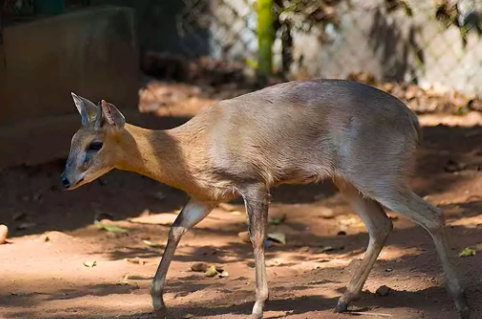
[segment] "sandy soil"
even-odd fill
[[[39,166],[13,168],[0,174],[0,222],[10,227],[9,243],[0,246],[0,317],[33,319],[62,318],[153,318],[148,290],[163,248],[148,247],[143,240],[164,244],[168,233],[168,226],[154,223],[168,223],[186,200],[185,194],[133,173],[113,172],[93,183],[71,192],[63,191],[59,186],[59,176],[64,162],[60,161]],[[275,219],[287,214],[286,220],[279,225],[270,225],[270,232],[283,232],[287,239],[286,245],[273,243],[267,251],[268,275],[270,286],[270,300],[267,305],[265,318],[349,318],[348,314],[334,314],[333,309],[347,282],[354,267],[353,261],[362,257],[368,238],[365,228],[330,183],[297,187],[282,187],[275,190],[270,216]],[[244,208],[237,201],[232,209],[218,208],[183,239],[169,273],[165,301],[171,310],[170,318],[245,318],[250,311],[254,300],[254,272],[251,248],[238,237],[238,233],[246,230]],[[441,207],[446,213],[454,254],[482,243],[482,150],[482,129],[476,119],[470,127],[434,126],[440,121],[450,124],[446,118],[432,116],[424,122],[432,124],[423,128],[424,140],[413,188],[430,202]],[[444,290],[441,269],[430,238],[426,232],[403,217],[391,213],[395,227],[359,298],[349,309],[367,312],[362,318],[375,318],[377,314],[406,319],[425,318],[457,318],[453,304]],[[457,258],[458,268],[468,287],[468,298],[474,310],[474,318],[482,318],[482,250],[473,257]],[[220,265],[230,274],[225,278],[210,278],[189,269],[197,262]],[[94,223],[95,218],[111,220],[104,223],[126,228],[127,233],[102,231]],[[374,293],[382,284],[392,288],[388,296],[380,297]],[[155,224],[140,224],[129,220],[141,216],[141,221]],[[129,262],[129,258],[140,258],[140,264]],[[83,264],[94,261],[96,265],[90,268]]]

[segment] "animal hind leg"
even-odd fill
[[[339,181],[335,182],[354,210],[358,214],[365,224],[369,234],[369,243],[361,264],[357,268],[351,279],[345,292],[339,300],[336,309],[337,312],[345,312],[350,302],[356,298],[362,289],[372,268],[382,249],[389,234],[394,226],[379,203],[371,199],[365,197],[352,185],[348,183]]]

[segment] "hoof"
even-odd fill
[[[343,313],[347,311],[348,307],[348,304],[345,302],[343,302],[340,300],[337,305],[335,309],[335,312],[339,313]]]
[[[456,306],[456,307],[460,315],[461,319],[470,319],[471,310],[468,304],[465,293],[464,291],[458,298],[457,297],[455,302]]]
[[[458,309],[461,319],[470,319],[471,310],[469,306],[466,303],[465,306]]]
[[[467,309],[461,310],[460,313],[461,319],[470,319],[470,315],[471,311],[468,307]]]
[[[167,313],[167,308],[164,307],[156,310],[155,311],[156,319],[166,319]]]

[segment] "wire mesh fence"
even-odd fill
[[[457,90],[469,94],[482,94],[482,47],[481,33],[482,1],[426,1],[362,0],[289,1],[275,1],[276,21],[274,21],[277,32],[274,50],[276,72],[296,78],[315,77],[345,78],[357,72],[369,73],[376,79],[412,83],[428,88]],[[197,33],[199,43],[205,43],[207,35],[211,56],[217,59],[242,60],[248,63],[256,59],[257,47],[256,0],[183,0],[186,5],[183,11],[178,17],[178,31],[181,35]],[[197,48],[185,47],[186,55],[194,54]]]
[[[210,55],[218,59],[241,59],[254,58],[257,50],[257,17],[254,8],[255,0],[182,0],[185,4],[183,11],[177,16],[177,30],[181,37],[189,33],[196,35],[198,45],[201,46],[206,42],[206,33],[210,37],[208,39],[210,50]],[[191,55],[193,52],[197,52],[196,48],[190,47],[185,47],[185,54]]]

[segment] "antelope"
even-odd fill
[[[163,297],[167,272],[177,247],[184,234],[206,217],[217,204],[241,197],[245,201],[250,239],[254,251],[256,286],[256,296],[251,318],[262,318],[264,306],[269,294],[265,266],[264,247],[271,187],[281,184],[297,184],[316,183],[330,178],[366,225],[369,236],[368,249],[336,306],[336,312],[344,312],[360,292],[393,227],[385,208],[404,215],[427,230],[432,237],[443,268],[447,288],[462,319],[470,318],[470,309],[465,297],[465,290],[453,265],[442,211],[423,200],[410,189],[409,182],[414,170],[417,149],[421,138],[418,117],[397,98],[381,90],[364,84],[340,80],[312,80],[289,82],[272,86],[231,99],[219,102],[204,110],[184,124],[170,130],[151,130],[127,124],[123,115],[114,105],[103,100],[97,104],[71,93],[82,120],[82,125],[72,138],[71,147],[61,181],[65,188],[71,190],[88,183],[115,168],[139,173],[187,193],[191,197],[171,227],[166,247],[151,286],[152,302],[157,318],[165,318],[167,312]]]

